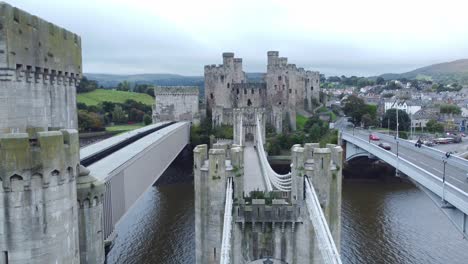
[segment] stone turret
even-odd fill
[[[76,184],[76,179],[79,162],[79,153],[78,132],[73,130],[38,132],[42,129],[29,129],[30,133],[0,134],[0,181],[3,185],[0,189],[0,198],[2,206],[0,206],[0,234],[0,249],[4,254],[7,263],[63,263],[80,263],[79,249],[78,216]]]
[[[103,231],[103,204],[105,185],[89,174],[91,172],[81,164],[79,170],[79,175],[77,179],[77,196],[79,208],[78,217],[79,224],[80,252],[80,259],[82,264],[102,264],[105,260],[104,238]]]

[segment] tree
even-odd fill
[[[368,127],[372,125],[374,123],[373,120],[373,119],[370,114],[366,113],[368,114],[364,114],[361,118],[361,121],[364,127]]]
[[[152,119],[150,115],[146,114],[143,116],[143,121],[145,125],[148,125],[152,123]]]
[[[147,94],[153,97],[155,97],[154,88],[153,87],[149,87],[146,91]]]
[[[127,118],[125,113],[120,105],[116,105],[112,113],[112,121],[116,123],[123,123],[127,122]]]
[[[131,108],[128,115],[128,120],[134,122],[142,122],[145,114],[144,112],[135,108]]]
[[[99,86],[97,82],[93,80],[89,80],[85,77],[83,77],[80,82],[77,88],[77,93],[83,93],[92,91],[98,88]]]
[[[117,90],[124,91],[129,91],[130,89],[130,83],[128,81],[124,81],[120,83],[119,83],[117,87]]]
[[[379,76],[378,78],[377,76],[376,83],[377,85],[381,85],[385,84],[385,79],[384,78]]]
[[[395,130],[396,130],[396,109],[390,109],[388,110],[387,110],[383,118],[382,123],[382,127],[387,128],[388,128],[388,124],[390,124],[390,129]],[[398,116],[399,130],[404,131],[406,131],[410,129],[411,121],[408,115],[405,111],[401,110],[398,110]]]
[[[433,119],[430,119],[426,124],[426,128],[429,132],[436,133],[440,133],[444,132],[444,125],[441,123],[440,123]]]
[[[362,112],[365,104],[363,100],[354,95],[352,95],[345,99],[344,104],[343,110],[345,114],[346,115],[350,117],[351,119],[350,121],[355,125],[359,125],[359,124],[361,120]]]
[[[361,77],[363,78],[359,78],[357,82],[357,86],[360,88],[370,85],[371,83],[367,78]]]
[[[84,110],[79,110],[78,113],[78,122],[79,130],[82,131],[102,131],[104,128],[102,118],[96,113],[89,112]]]
[[[445,104],[440,106],[440,113],[443,114],[452,114],[457,115],[461,114],[461,109],[457,105]]]
[[[341,82],[341,78],[337,76],[331,76],[328,78],[328,82],[335,82],[339,83]]]

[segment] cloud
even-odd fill
[[[464,1],[448,0],[443,2],[415,0],[411,1],[401,0],[388,1],[372,0],[339,1],[259,0],[200,0],[196,1],[106,0],[56,1],[52,0],[10,0],[11,4],[82,35],[84,67],[85,72],[116,73],[147,73],[159,72],[201,75],[205,64],[220,64],[222,51],[233,51],[239,56],[244,58],[244,68],[248,71],[265,71],[267,50],[279,50],[282,56],[287,56],[292,63],[330,74],[340,74],[372,75],[387,72],[400,72],[432,63],[453,60],[468,57],[468,37],[464,11],[468,6]]]

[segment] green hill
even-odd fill
[[[438,82],[447,83],[451,83],[456,82],[462,84],[468,84],[468,59],[463,59],[450,62],[436,64],[416,69],[412,71],[404,73],[398,74],[394,74],[390,73],[381,75],[386,80],[406,78],[407,79],[427,79],[432,80]]]
[[[154,104],[154,98],[147,94],[138,93],[121,91],[100,89],[98,89],[91,92],[77,94],[77,102],[86,104],[88,106],[92,105],[96,105],[102,102],[107,101],[117,103],[124,103],[127,99],[131,99],[145,104],[150,106]]]

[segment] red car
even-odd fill
[[[378,141],[381,139],[376,135],[374,134],[370,134],[369,136],[369,140]]]

